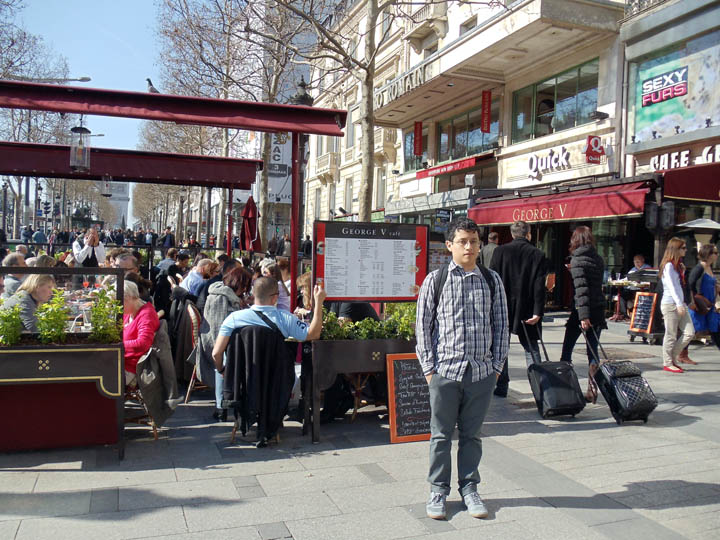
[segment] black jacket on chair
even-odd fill
[[[192,324],[187,309],[187,304],[196,302],[197,297],[181,287],[176,287],[172,290],[170,311],[167,315],[168,331],[172,348],[172,352],[177,378],[181,381],[189,381],[192,375],[193,368],[193,364],[187,362],[188,358],[193,351],[192,340]]]
[[[490,268],[499,274],[503,283],[507,298],[508,314],[511,332],[518,335],[523,331],[520,323],[536,315],[543,316],[546,292],[545,281],[547,270],[547,261],[543,252],[534,246],[525,238],[516,238],[509,243],[498,246],[493,253]],[[531,333],[535,331],[535,327],[528,327]]]
[[[235,416],[239,419],[241,432],[244,436],[251,425],[257,421],[257,439],[259,443],[264,443],[276,435],[283,422],[287,409],[295,377],[293,363],[295,359],[281,332],[258,325],[248,325],[235,330],[230,339],[226,353],[226,365],[224,375],[224,397],[235,410]]]

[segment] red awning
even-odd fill
[[[105,175],[109,175],[116,181],[126,181],[144,183],[249,189],[255,178],[256,171],[262,169],[262,160],[255,160],[162,153],[95,148],[91,149],[90,171],[85,173],[72,172],[69,167],[70,146],[14,142],[0,142],[0,174],[4,175],[93,180],[99,180]]]
[[[606,186],[557,194],[481,203],[468,210],[468,216],[480,225],[507,225],[519,221],[525,221],[530,223],[596,219],[619,216],[643,215],[645,196],[649,191],[645,182],[634,182],[634,183]]]
[[[720,202],[720,162],[692,166],[664,171],[663,195],[668,198],[707,202]]]
[[[0,80],[0,107],[51,111],[58,112],[122,117],[200,125],[224,127],[267,132],[292,132],[336,136],[342,136],[347,115],[346,111],[313,107],[228,100],[145,92],[134,92]]]

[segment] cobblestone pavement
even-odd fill
[[[617,360],[624,352],[640,365],[661,403],[646,426],[639,422],[617,426],[601,398],[574,419],[541,420],[534,406],[525,373],[523,351],[515,339],[511,348],[511,390],[507,399],[495,398],[486,423],[480,490],[491,512],[487,520],[469,518],[456,492],[450,496],[448,521],[434,521],[425,517],[428,442],[389,445],[388,422],[383,409],[364,411],[353,424],[348,420],[323,427],[321,443],[314,445],[301,435],[299,424],[287,421],[279,445],[256,450],[248,439],[229,445],[230,424],[207,423],[212,409],[209,394],[198,394],[188,406],[181,406],[155,442],[146,427],[129,428],[126,459],[120,463],[109,447],[0,454],[0,540],[131,539],[143,538],[189,540],[261,539],[330,540],[418,538],[432,540],[563,538],[673,538],[714,539],[720,537],[720,354],[714,346],[693,345],[690,355],[700,363],[679,376],[661,371],[660,347],[627,340],[627,325],[612,324],[602,339]],[[545,325],[545,337],[551,357],[558,358],[563,334],[561,317]],[[579,344],[574,359],[583,387],[588,369]]]

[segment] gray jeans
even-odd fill
[[[681,351],[688,345],[694,336],[695,330],[687,308],[686,306],[684,316],[680,317],[675,304],[661,304],[661,311],[664,319],[665,329],[665,333],[663,341],[663,365],[667,367],[673,365]],[[678,340],[678,331],[682,332],[682,336]]]
[[[457,424],[459,435],[457,462],[459,489],[461,496],[477,491],[477,485],[480,481],[478,467],[482,454],[481,428],[489,407],[496,380],[494,372],[474,384],[471,380],[471,369],[467,368],[462,382],[453,381],[434,373],[429,385],[431,410],[430,462],[428,478],[432,491],[450,495],[452,435]]]

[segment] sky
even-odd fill
[[[91,77],[90,83],[72,82],[67,84],[97,88],[134,91],[146,91],[146,78],[150,77],[159,88],[159,68],[156,64],[158,56],[155,36],[156,8],[154,0],[25,0],[25,8],[19,17],[27,31],[42,37],[48,47],[68,60],[70,78]],[[124,149],[136,149],[139,141],[139,130],[142,120],[93,116],[88,116],[84,125],[95,134],[104,134],[104,137],[94,137],[90,143],[96,147]]]

